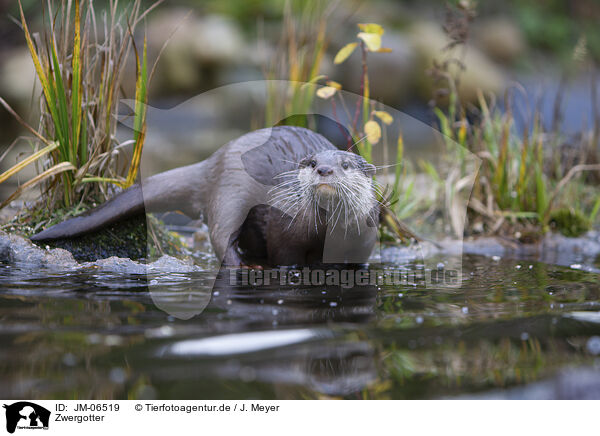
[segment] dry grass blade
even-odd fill
[[[33,178],[28,181],[22,185],[2,203],[0,205],[0,209],[5,207],[12,201],[19,197],[22,193],[31,188],[37,185],[50,177],[69,171],[75,170],[75,167],[71,163],[67,162],[63,162],[56,165],[47,170]]]
[[[11,107],[5,100],[0,97],[0,102],[5,108],[19,123],[40,140],[47,145],[51,145],[51,142],[41,135],[19,116]]]
[[[17,164],[13,166],[8,170],[1,174],[0,175],[0,183],[2,183],[12,176],[20,171],[32,163],[59,147],[56,143],[53,143],[36,152],[27,158]]]

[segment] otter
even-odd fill
[[[95,209],[46,229],[30,238],[37,242],[73,237],[98,230],[105,226],[143,212],[160,212],[178,210],[193,218],[202,217],[208,226],[211,243],[217,256],[224,266],[235,267],[257,265],[287,266],[320,263],[366,263],[376,241],[378,225],[383,205],[378,201],[377,190],[373,177],[376,168],[357,154],[338,149],[324,137],[308,129],[288,126],[280,126],[250,132],[226,144],[204,161],[154,175],[122,192]]]

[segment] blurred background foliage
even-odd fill
[[[144,35],[148,38],[148,59],[156,59],[165,41],[170,40],[160,59],[148,91],[150,105],[172,107],[196,95],[227,84],[267,78],[311,82],[314,86],[294,88],[291,99],[280,104],[277,93],[271,93],[262,119],[255,119],[252,128],[270,125],[309,106],[316,90],[328,80],[345,90],[363,96],[361,57],[357,53],[338,65],[333,58],[343,46],[356,39],[357,23],[379,23],[385,28],[382,45],[392,52],[368,54],[368,97],[439,128],[448,137],[482,156],[485,162],[480,183],[476,184],[473,223],[483,231],[502,230],[505,221],[519,220],[524,227],[518,234],[529,233],[527,226],[532,220],[546,229],[567,217],[584,214],[586,222],[599,217],[600,199],[593,193],[599,177],[586,170],[569,175],[569,170],[578,165],[597,165],[600,118],[596,95],[597,82],[596,65],[600,58],[600,4],[592,0],[532,0],[499,2],[459,0],[368,0],[301,1],[297,0],[169,0],[152,10],[136,30],[137,45],[142,48]],[[18,18],[18,2],[3,0],[0,5],[0,94],[34,127],[40,122],[33,87],[35,76]],[[0,111],[0,153],[22,132],[21,127],[7,111]],[[44,9],[37,0],[21,1],[32,33],[42,30]],[[190,162],[190,155],[178,148],[176,154],[164,143],[155,157],[167,168]],[[136,76],[135,59],[130,59],[123,69],[120,97],[135,96]],[[2,200],[19,185],[35,175],[33,166],[0,187]],[[221,102],[200,115],[196,125],[210,130],[211,119],[227,113]],[[0,174],[32,151],[17,147],[0,161]],[[207,154],[223,143],[225,136],[216,132],[201,145]],[[356,141],[370,116],[365,110],[360,125],[352,133]],[[111,4],[107,0],[93,2],[99,16]],[[395,154],[397,138],[389,138],[391,149]],[[553,212],[568,207],[570,212],[553,216]],[[121,1],[117,8],[124,9],[130,3]],[[111,190],[101,190],[106,197],[112,194]],[[568,175],[569,185],[560,182]],[[567,199],[575,195],[576,205]],[[408,140],[407,149],[416,145]]]

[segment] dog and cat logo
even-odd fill
[[[16,429],[42,429],[47,430],[49,425],[50,416],[51,412],[43,407],[31,402],[22,401],[7,405],[2,406],[6,409],[6,429],[10,434],[14,433]]]

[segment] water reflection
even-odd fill
[[[600,336],[600,277],[596,274],[538,263],[471,257],[465,258],[465,279],[460,289],[407,286],[279,286],[245,287],[225,281],[208,290],[204,272],[154,276],[78,271],[63,273],[0,267],[0,396],[40,398],[432,398],[488,392],[540,382],[568,368],[599,366],[594,339]],[[155,305],[156,294],[169,304],[169,314]]]

